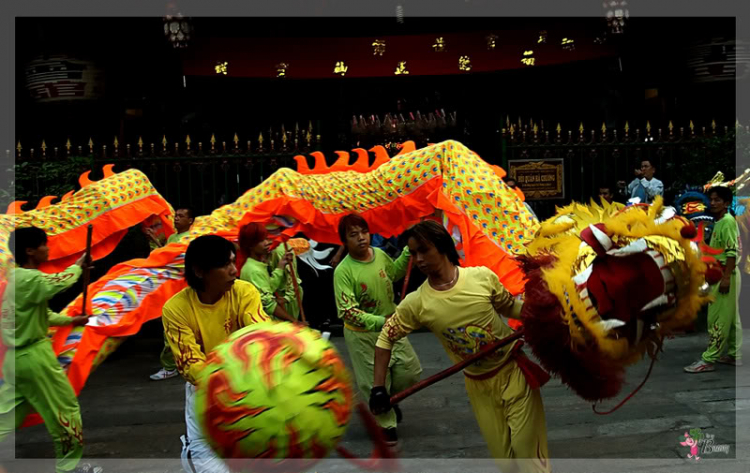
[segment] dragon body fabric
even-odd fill
[[[539,225],[524,205],[522,196],[502,183],[503,170],[488,163],[458,142],[448,141],[417,150],[412,143],[405,143],[400,154],[390,159],[382,146],[372,149],[377,159],[370,165],[367,150],[353,150],[359,158],[350,166],[348,152],[337,152],[339,159],[329,168],[322,154],[313,152],[317,165],[311,170],[299,155],[297,171],[284,167],[234,202],[197,219],[188,234],[179,241],[153,251],[147,259],[134,259],[115,266],[104,276],[89,286],[88,306],[93,314],[87,327],[58,327],[51,334],[54,349],[76,393],[80,392],[90,374],[126,337],[135,334],[146,321],[160,317],[163,304],[186,285],[183,276],[186,245],[200,235],[217,234],[236,242],[240,226],[252,222],[273,224],[281,222],[285,237],[301,232],[317,242],[338,244],[337,222],[349,212],[359,212],[369,221],[371,231],[387,237],[400,234],[412,224],[440,213],[461,252],[465,266],[485,265],[497,273],[502,283],[515,295],[524,291],[525,277],[515,256],[524,252],[524,244],[532,238]],[[144,174],[134,169],[113,175],[110,164],[105,169],[105,178],[97,182],[88,181],[88,172],[81,177],[82,189],[52,206],[50,197],[35,210],[22,213],[17,202],[0,219],[0,274],[4,275],[12,262],[6,241],[13,228],[35,224],[49,234],[50,260],[42,271],[59,271],[72,264],[85,249],[85,227],[94,223],[92,252],[95,259],[112,251],[129,227],[157,215],[169,235],[174,232],[171,206],[156,192]],[[61,312],[70,316],[80,315],[82,305],[81,295]]]
[[[86,327],[60,327],[51,333],[54,350],[77,394],[90,374],[125,338],[138,332],[144,322],[160,317],[163,304],[186,285],[183,275],[186,245],[199,235],[216,234],[236,242],[240,226],[252,222],[274,226],[280,240],[301,232],[317,242],[338,244],[337,222],[346,214],[357,211],[367,219],[371,232],[387,237],[397,235],[423,218],[440,218],[455,242],[464,266],[486,266],[497,274],[502,284],[515,296],[525,293],[524,320],[526,339],[543,364],[585,399],[603,399],[619,393],[625,366],[640,359],[647,350],[653,357],[665,334],[690,324],[707,297],[701,294],[706,266],[693,225],[667,212],[658,200],[653,206],[635,206],[618,213],[609,207],[573,205],[558,210],[558,215],[540,225],[525,207],[522,194],[504,185],[502,168],[492,166],[458,142],[448,141],[417,150],[410,141],[391,159],[382,147],[372,148],[376,159],[370,164],[367,150],[355,149],[358,159],[351,165],[349,153],[337,152],[338,160],[329,168],[322,153],[312,153],[317,164],[310,170],[304,156],[297,156],[298,170],[282,168],[234,202],[197,219],[189,232],[178,241],[152,252],[147,259],[134,259],[115,266],[104,276],[89,286],[89,306],[93,315]],[[82,189],[49,207],[50,198],[33,211],[0,215],[0,269],[3,275],[12,262],[7,247],[7,236],[16,226],[35,225],[49,232],[50,260],[43,271],[59,271],[71,264],[85,248],[85,225],[94,222],[93,254],[96,259],[111,251],[128,227],[153,218],[161,218],[166,233],[173,233],[171,206],[155,192],[145,175],[135,169],[113,175],[109,164],[101,181],[92,182],[82,175]],[[81,295],[62,311],[72,317],[81,313]],[[620,283],[608,287],[612,274],[625,275]],[[623,294],[641,294],[622,306]]]

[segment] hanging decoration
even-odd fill
[[[394,73],[396,75],[407,75],[410,73],[409,72],[406,68],[406,61],[400,61],[398,64],[396,69]]]
[[[226,62],[220,63],[222,62],[216,64],[215,69],[216,73],[219,74],[227,75],[228,73],[228,62],[224,61]]]
[[[372,43],[373,49],[373,55],[382,57],[385,52],[386,48],[386,40],[377,39]]]
[[[443,37],[439,37],[435,39],[435,43],[432,46],[434,50],[436,53],[440,53],[445,52],[446,48],[446,46],[445,41]]]
[[[471,64],[470,57],[468,56],[461,56],[459,59],[459,70],[464,71],[470,71],[472,67]]]
[[[623,34],[626,21],[629,17],[629,12],[627,8],[628,4],[626,0],[607,0],[603,3],[603,7],[607,10],[606,14],[606,18],[609,25],[610,32],[613,34]]]
[[[397,23],[402,24],[404,23],[404,9],[402,5],[397,5],[396,8],[396,15]]]
[[[571,38],[563,38],[561,43],[562,49],[566,50],[567,51],[571,51],[575,49],[574,40]]]
[[[539,35],[537,43],[540,44],[546,44],[547,42],[547,31],[545,30],[543,30],[539,32]]]
[[[520,61],[524,64],[528,66],[532,66],[535,65],[534,51],[532,50],[526,50],[528,51],[524,51],[522,60]]]
[[[174,48],[187,48],[193,29],[190,18],[184,18],[179,12],[175,15],[166,15],[164,18],[164,33],[166,38],[170,41]]]
[[[486,36],[487,48],[489,50],[495,50],[496,48],[498,36],[494,34],[489,34],[491,35]]]
[[[287,71],[289,65],[283,62],[276,65],[277,78],[278,77],[286,77]]]
[[[346,66],[344,61],[338,61],[335,66],[334,73],[336,74],[340,74],[342,77],[345,76],[348,70],[348,66]]]

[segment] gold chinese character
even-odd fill
[[[220,63],[215,66],[215,70],[217,74],[222,74],[227,75],[228,71],[228,63],[226,62],[222,62],[224,63]]]
[[[547,31],[545,30],[543,30],[539,32],[538,44],[546,44],[547,40]]]
[[[438,37],[432,47],[434,48],[435,52],[444,52],[446,48],[445,41],[443,37]]]
[[[572,39],[567,38],[563,38],[561,44],[563,49],[566,50],[570,51],[575,49],[574,40]]]
[[[394,74],[397,75],[407,75],[410,73],[409,72],[406,68],[406,61],[403,61],[399,62],[395,72]]]
[[[494,34],[491,34],[486,37],[487,45],[487,49],[490,50],[495,50],[496,46],[496,42],[498,38],[498,36]]]
[[[524,56],[521,61],[524,64],[528,66],[533,66],[535,63],[535,59],[533,56],[533,50],[526,50],[528,51],[524,51],[523,56]]]
[[[377,39],[372,43],[373,49],[373,55],[382,56],[383,56],[386,46],[386,40]]]
[[[288,67],[288,64],[282,62],[276,65],[277,75],[277,77],[286,77],[286,71]]]
[[[345,65],[344,61],[338,61],[335,66],[334,73],[343,76],[347,73],[349,67]]]
[[[469,56],[461,56],[459,59],[459,70],[464,71],[470,71],[472,67]]]

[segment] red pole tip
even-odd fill
[[[720,268],[714,267],[716,266],[711,266],[706,270],[705,275],[706,282],[710,285],[717,284],[721,279],[723,274]]]

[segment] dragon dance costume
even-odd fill
[[[185,389],[186,393],[185,416],[187,428],[187,436],[183,440],[183,463],[189,457],[197,473],[224,473],[229,471],[207,444],[199,426],[194,404],[195,386],[206,361],[206,355],[216,346],[223,342],[231,333],[249,325],[269,320],[262,307],[260,295],[255,287],[245,281],[237,280],[229,291],[215,304],[205,304],[200,301],[197,292],[188,286],[171,299],[164,305],[162,319],[166,336],[174,355],[178,370],[187,382]]]
[[[77,398],[53,352],[47,333],[49,326],[66,326],[73,322],[72,318],[51,312],[48,307],[48,301],[55,295],[73,285],[83,273],[81,267],[74,264],[61,273],[47,274],[37,270],[18,267],[11,269],[2,305],[2,334],[3,344],[8,347],[3,364],[4,383],[0,388],[0,441],[21,425],[28,414],[35,411],[41,416],[54,442],[58,473],[73,471],[83,455],[83,437],[81,416]]]
[[[363,396],[367,399],[373,383],[375,345],[386,318],[394,313],[396,306],[394,299],[393,282],[405,277],[410,252],[406,248],[395,262],[384,252],[377,248],[371,247],[373,258],[369,261],[358,261],[348,254],[335,269],[334,278],[334,290],[339,317],[344,321],[344,338],[352,363],[357,384]],[[386,385],[391,392],[400,392],[418,382],[422,371],[420,362],[411,344],[407,339],[402,339],[395,345],[388,371]],[[384,430],[397,427],[396,413],[392,410],[387,413],[375,416],[379,424]]]
[[[539,389],[549,378],[541,369],[526,358],[520,350],[522,342],[518,341],[476,362],[464,370],[466,390],[482,434],[494,458],[511,460],[500,464],[509,468],[520,466],[521,471],[550,472],[544,409]],[[485,267],[458,268],[458,277],[454,287],[444,291],[434,290],[426,280],[416,291],[408,295],[396,309],[395,315],[386,321],[378,338],[377,347],[390,350],[410,332],[425,327],[436,335],[452,361],[456,363],[476,353],[493,340],[507,337],[513,332],[497,315],[519,318],[521,306],[500,283],[496,275]],[[516,464],[512,459],[525,459]]]

